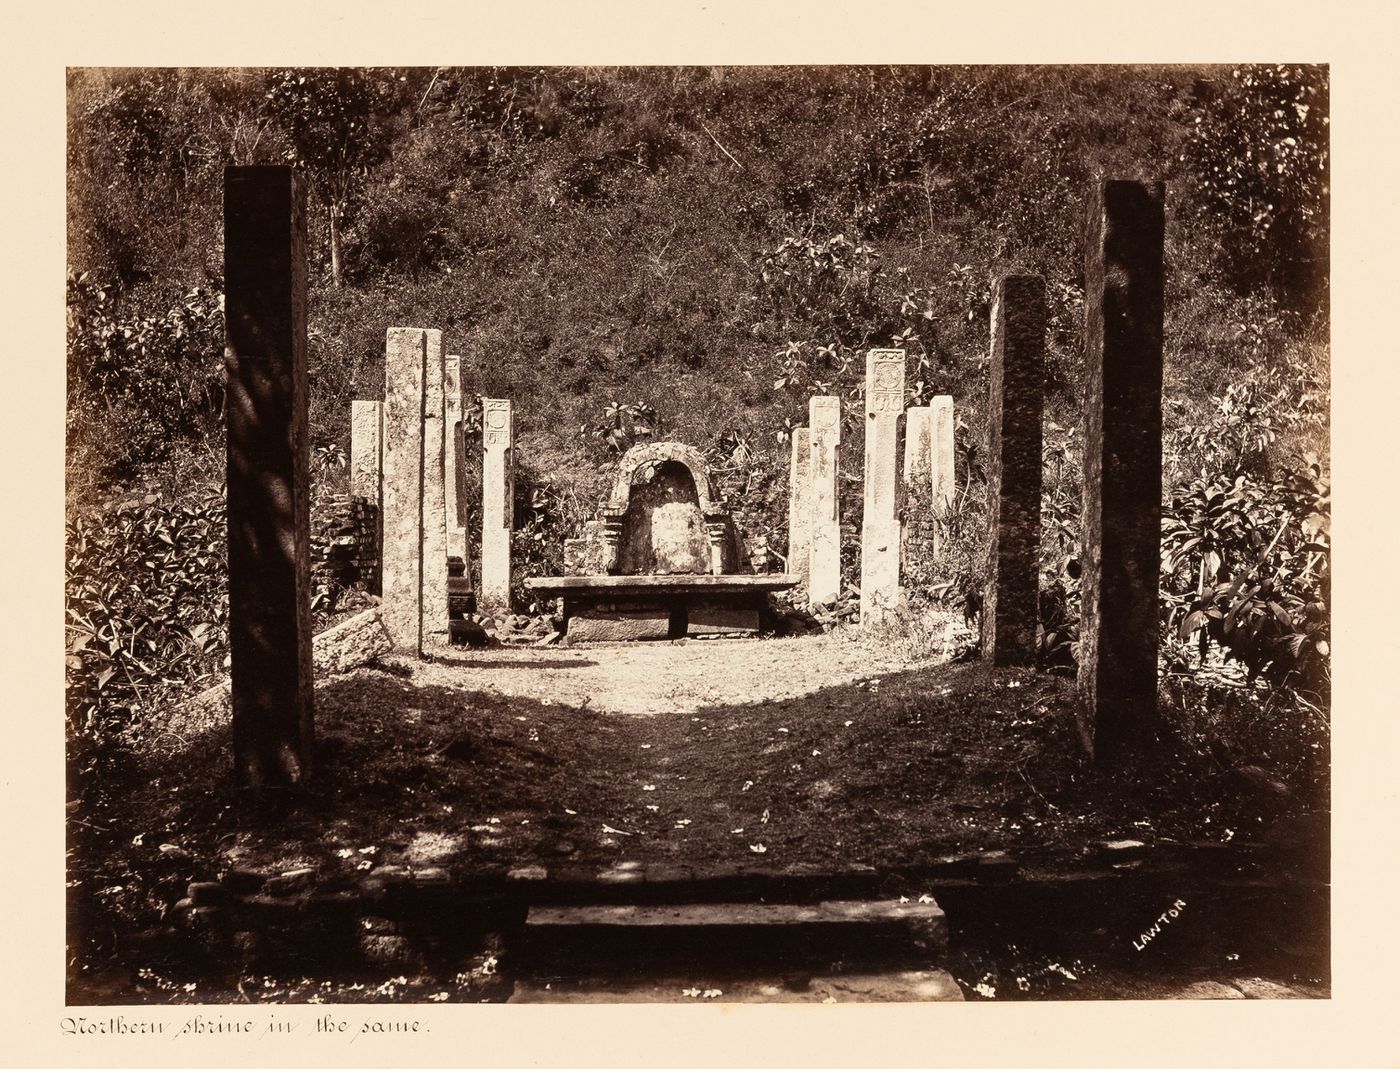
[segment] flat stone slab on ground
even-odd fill
[[[1172,998],[1182,1000],[1242,1000],[1247,998],[1239,989],[1228,984],[1210,980],[1195,982],[1181,989]]]
[[[927,943],[946,943],[946,919],[941,908],[933,901],[880,900],[876,901],[827,901],[814,904],[710,903],[647,905],[618,905],[532,906],[526,920],[527,930],[537,932],[548,929],[613,928],[638,928],[699,930],[709,928],[782,928],[838,926],[897,926],[915,930]]]
[[[593,979],[573,981],[519,981],[508,1002],[516,1004],[587,1003],[806,1003],[914,1002],[964,1001],[964,997],[954,977],[940,968],[883,973],[871,972],[820,975],[785,981],[746,978],[738,980],[690,976],[659,979]]]

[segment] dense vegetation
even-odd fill
[[[323,488],[342,480],[351,399],[381,397],[384,330],[397,323],[441,328],[471,394],[513,397],[518,408],[518,551],[523,573],[557,567],[562,541],[595,506],[608,459],[642,436],[671,435],[706,449],[750,537],[757,569],[783,565],[788,435],[815,390],[839,392],[857,413],[865,349],[895,345],[909,352],[911,404],[948,392],[957,402],[960,497],[949,523],[950,563],[918,578],[926,596],[973,589],[980,552],[989,293],[994,273],[1015,266],[1043,273],[1049,299],[1045,520],[1046,662],[1064,662],[1075,637],[1084,192],[1097,172],[1168,180],[1166,630],[1178,664],[1206,666],[1222,649],[1314,710],[1325,706],[1328,671],[1328,86],[1323,68],[1251,66],[1235,68],[488,69],[72,71],[69,84],[68,615],[70,715],[93,732],[130,722],[218,668],[225,650],[222,563],[221,174],[227,164],[293,162],[311,191],[311,431]],[[859,535],[860,420],[848,418],[844,469],[848,567]]]

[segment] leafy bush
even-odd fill
[[[130,476],[139,466],[165,458],[173,441],[202,439],[212,433],[221,419],[223,399],[223,320],[219,295],[197,286],[161,312],[150,311],[139,301],[126,298],[115,284],[98,285],[86,273],[68,277],[69,337],[68,376],[70,448],[91,444],[90,436],[99,434],[106,471]]]
[[[92,517],[77,517],[68,523],[65,587],[67,707],[75,728],[97,735],[131,722],[140,710],[218,671],[227,653],[226,504],[223,496],[194,494],[182,501],[167,501],[154,494],[114,505]]]
[[[1289,295],[1292,309],[1314,316],[1322,309],[1326,291],[1329,184],[1329,88],[1325,70],[1286,64],[1241,66],[1230,71],[1230,77],[1201,83],[1196,91],[1201,100],[1183,156],[1198,192],[1198,208],[1211,230],[1223,234],[1217,248],[1232,281],[1245,291],[1266,290],[1277,295]]]
[[[640,440],[655,435],[657,423],[657,415],[650,405],[639,402],[612,402],[604,411],[600,420],[590,428],[585,428],[591,437],[607,446],[613,455],[619,457]]]
[[[515,473],[514,526],[512,534],[512,594],[515,605],[532,607],[539,599],[525,590],[523,582],[528,577],[563,574],[563,540],[581,535],[584,521],[593,515],[594,503],[582,503],[572,487],[548,473],[536,470],[532,464],[518,464]]]
[[[1247,668],[1249,675],[1325,700],[1330,684],[1330,486],[1317,461],[1310,457],[1305,468],[1285,472],[1279,480],[1262,485],[1241,474],[1232,481],[1206,474],[1175,492],[1163,519],[1163,595],[1170,638],[1183,643],[1195,635],[1203,664],[1211,640]]]

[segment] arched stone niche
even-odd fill
[[[723,574],[734,570],[738,556],[735,531],[729,513],[714,504],[708,466],[700,450],[677,441],[636,445],[621,458],[608,503],[601,509],[605,568],[611,574]]]
[[[650,575],[681,574],[730,574],[736,572],[742,554],[737,532],[728,511],[715,504],[708,466],[700,450],[677,441],[637,445],[621,457],[608,499],[596,519],[587,524],[583,538],[566,541],[566,564],[571,574]]]
[[[628,503],[623,513],[614,572],[621,575],[708,574],[713,566],[708,529],[699,502],[698,488],[690,468],[677,460],[663,460],[637,467],[628,491]]]
[[[582,537],[565,540],[565,576],[527,578],[526,588],[562,600],[567,642],[624,641],[758,633],[769,593],[794,587],[798,579],[787,575],[740,574],[745,561],[737,527],[726,509],[716,505],[708,467],[700,450],[674,441],[638,445],[620,458],[611,490],[596,519],[586,522]]]

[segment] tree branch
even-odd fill
[[[714,143],[724,154],[728,158],[741,170],[746,170],[743,166],[719,141],[702,120],[697,117],[697,122]]]

